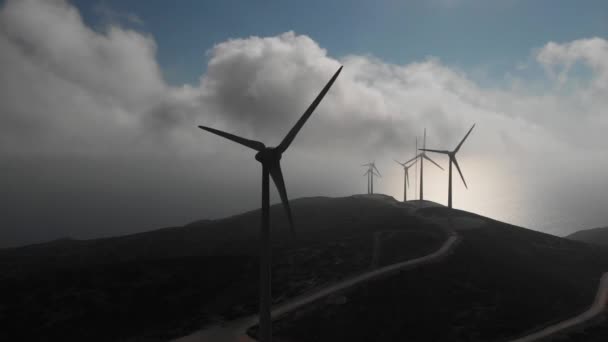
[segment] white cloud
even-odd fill
[[[14,158],[51,161],[101,159],[119,169],[137,174],[119,176],[125,179],[137,179],[138,172],[151,173],[137,164],[144,160],[155,169],[153,175],[172,175],[172,180],[150,177],[149,185],[176,181],[175,189],[191,188],[193,197],[208,199],[218,195],[208,193],[230,178],[234,180],[228,192],[248,186],[256,169],[253,159],[237,170],[224,170],[218,163],[233,165],[248,152],[194,128],[196,124],[205,124],[273,144],[281,139],[340,65],[345,65],[342,74],[301,133],[289,154],[301,158],[286,161],[292,166],[287,174],[291,197],[315,194],[331,195],[349,193],[360,181],[357,163],[373,158],[379,160],[405,157],[412,152],[414,136],[429,128],[429,147],[452,147],[473,122],[478,126],[463,152],[483,165],[510,159],[514,165],[529,165],[540,160],[549,167],[562,166],[564,155],[577,155],[577,162],[588,162],[608,148],[605,138],[608,122],[603,112],[608,105],[605,94],[608,80],[608,41],[598,38],[579,40],[562,44],[549,43],[536,52],[537,61],[563,84],[568,83],[567,72],[578,60],[593,70],[589,82],[565,87],[530,91],[522,80],[516,88],[483,88],[467,76],[467,71],[455,69],[435,58],[402,65],[390,64],[370,56],[332,57],[310,37],[289,32],[273,37],[251,37],[226,41],[211,48],[208,68],[198,84],[176,87],[166,84],[155,56],[157,47],[152,36],[111,24],[101,32],[87,27],[74,7],[63,1],[9,0],[1,7],[0,18],[0,154],[3,160]],[[232,212],[221,203],[212,200],[203,212],[185,210],[176,216],[196,218]],[[473,195],[488,196],[496,189],[490,180]],[[161,220],[153,214],[148,220],[130,221],[133,226],[153,225]],[[256,204],[248,197],[232,204],[233,211]],[[101,181],[105,176],[80,165],[70,172],[96,174]],[[383,181],[389,194],[399,194],[389,186],[399,179],[388,176]],[[537,170],[524,167],[518,172],[537,180]],[[311,168],[311,163],[331,170],[318,179],[319,167]],[[178,196],[170,188],[158,196]],[[59,184],[50,182],[44,186],[60,191]],[[43,175],[48,164],[41,163],[39,172]],[[589,167],[599,174],[602,165]],[[130,190],[128,183],[116,192]],[[314,179],[305,172],[317,172]]]
[[[560,44],[553,42],[549,42],[537,52],[536,56],[537,60],[545,69],[550,76],[558,78],[561,83],[565,83],[567,80],[568,73],[574,64],[578,62],[584,63],[588,67],[592,69],[594,73],[594,79],[593,86],[604,90],[608,89],[608,41],[601,38],[595,37],[588,39],[582,39]]]

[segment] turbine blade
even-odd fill
[[[405,163],[402,163],[398,161],[395,159],[394,160],[395,162],[405,167]]]
[[[475,124],[472,125],[472,126],[460,143],[458,145],[454,151],[455,153],[458,152],[462,145],[469,135],[475,126]]]
[[[453,160],[454,164],[456,167],[466,188],[468,189],[468,187],[462,173],[458,163],[455,157],[451,160]]]
[[[423,148],[426,148],[426,128],[424,128],[424,137],[423,144]]]
[[[379,171],[376,167],[374,163],[372,166],[377,172],[380,177],[380,172]]]
[[[417,163],[417,158],[418,158],[422,155],[420,154],[417,155],[404,163],[406,164],[412,161],[416,161]]]
[[[270,168],[270,174],[273,180],[278,191],[283,205],[286,211],[290,227],[291,234],[295,234],[292,215],[287,195],[284,181],[280,165],[278,161],[272,164]]]
[[[429,157],[425,154],[424,153],[423,157],[434,164],[442,170],[444,170],[443,168]]]
[[[314,111],[323,98],[331,87],[338,76],[342,70],[342,66],[341,66],[321,91],[305,112],[303,114],[295,125],[291,129],[277,148],[282,154],[289,146],[299,131]]]
[[[407,168],[405,172],[405,177],[407,184],[408,188],[410,186],[409,183],[409,174],[407,170]]]
[[[243,145],[253,149],[257,151],[261,151],[265,148],[264,144],[260,142],[239,137],[238,136],[205,126],[198,126],[199,128],[215,134]]]
[[[445,154],[449,154],[449,151],[445,150],[426,149],[420,149],[421,151],[425,151],[438,153]]]
[[[366,164],[362,164],[361,166],[372,166],[372,164],[370,163]]]
[[[363,175],[364,176],[369,174],[370,172],[369,168]]]

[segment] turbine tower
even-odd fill
[[[426,127],[424,130],[423,147],[424,148],[419,150],[423,152],[421,152],[411,159],[405,162],[406,164],[419,158],[420,160],[420,200],[424,200],[423,193],[423,160],[426,159],[431,162],[435,165],[442,170],[444,169],[429,157],[427,156],[425,151],[424,150],[426,143]]]
[[[406,164],[408,163],[402,163],[396,160],[394,161],[399,164],[403,167],[404,171],[404,189],[403,202],[407,202],[407,187],[409,187],[409,175],[408,170],[412,167],[417,163],[417,160],[413,160],[415,161],[409,165]]]
[[[374,175],[381,177],[379,170],[377,169],[375,165],[375,161],[372,162],[367,164],[363,164],[362,166],[368,166],[369,168],[367,173],[369,178],[370,178],[370,182],[369,183],[370,185],[368,194],[373,194],[373,179]]]
[[[365,173],[364,172],[363,176],[367,176],[367,194],[370,194],[370,171],[371,173],[370,169],[367,169]]]
[[[378,175],[371,167],[362,175],[367,176],[367,194],[373,194],[373,176],[375,175],[379,177],[380,177],[379,173]]]
[[[415,197],[418,187],[418,168],[415,168],[414,171],[415,174],[414,175],[415,180],[414,181],[415,185],[414,194]],[[416,137],[415,140],[415,149],[414,154],[416,155],[418,152],[418,137]]]
[[[467,138],[475,126],[474,123],[467,133],[461,141],[453,151],[444,150],[424,149],[421,150],[425,151],[439,153],[449,155],[449,172],[448,195],[448,207],[452,209],[452,165],[453,163],[456,167],[466,188],[468,189],[467,185],[460,168],[456,158],[456,154],[460,149],[464,142]]]
[[[226,132],[203,126],[198,126],[200,128],[248,147],[256,151],[255,159],[262,164],[262,205],[260,253],[260,284],[259,341],[266,342],[272,342],[271,319],[271,251],[269,205],[269,176],[272,177],[286,212],[292,234],[294,230],[293,221],[280,164],[280,159],[302,127],[326,94],[342,70],[341,66],[277,147],[267,147],[261,142],[242,138]]]

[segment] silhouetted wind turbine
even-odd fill
[[[366,176],[367,174],[367,193],[369,194],[373,194],[373,175],[380,177],[380,175],[376,173],[372,167],[371,167],[362,175]],[[371,178],[371,182],[370,180]]]
[[[302,127],[326,94],[342,70],[341,66],[281,142],[277,147],[267,147],[261,142],[242,138],[226,132],[203,126],[198,127],[202,129],[223,137],[258,151],[254,158],[262,164],[262,207],[261,230],[260,263],[260,284],[259,341],[268,342],[272,341],[271,320],[271,253],[269,207],[269,176],[271,176],[278,190],[282,203],[285,208],[291,231],[294,233],[293,221],[280,164],[280,159]]]
[[[373,176],[375,175],[379,177],[381,177],[379,170],[377,169],[375,165],[375,161],[372,162],[367,164],[363,164],[362,166],[368,166],[370,171],[368,177],[369,176],[371,180],[370,183],[370,194],[373,194]],[[376,172],[373,171],[375,170]],[[377,175],[376,173],[377,171]]]
[[[415,180],[414,181],[415,184],[414,197],[416,193],[418,188],[417,184],[418,182],[418,176],[417,178],[418,172],[418,168],[415,168],[414,171],[415,175],[414,173]],[[415,149],[414,154],[416,155],[418,152],[418,137],[416,137],[415,140]]]
[[[468,189],[467,185],[460,168],[456,158],[456,154],[459,150],[475,126],[475,123],[473,125],[461,141],[453,151],[442,150],[426,149],[422,149],[420,150],[431,152],[446,154],[449,156],[449,173],[448,196],[448,207],[452,209],[452,165],[453,163],[456,167],[466,188]]]
[[[419,149],[423,152],[418,153],[416,156],[409,160],[405,162],[406,164],[417,159],[418,158],[420,158],[420,200],[423,200],[423,159],[426,159],[434,164],[442,170],[444,169],[429,157],[426,154],[423,150],[425,146],[426,142],[426,127],[424,130],[423,149]]]
[[[407,163],[402,163],[396,160],[394,161],[399,164],[403,167],[404,171],[404,192],[403,201],[406,202],[407,200],[407,187],[409,187],[409,176],[408,169],[417,164],[417,160],[414,160],[413,164],[407,165]]]

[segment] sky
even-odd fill
[[[374,190],[402,199],[403,171],[392,159],[405,160],[414,156],[416,138],[427,128],[427,148],[453,149],[473,123],[477,125],[457,156],[469,188],[454,178],[454,207],[560,236],[585,228],[608,225],[608,141],[604,138],[608,129],[608,4],[604,1],[489,1],[467,0],[395,1],[265,1],[181,1],[175,6],[163,1],[120,1],[6,0],[0,2],[0,213],[4,221],[0,230],[0,248],[67,237],[88,238],[134,233],[209,218],[219,218],[259,208],[261,169],[250,150],[195,128],[200,123],[273,145],[278,143],[340,65],[345,69],[281,161],[290,199],[306,196],[346,196],[367,191],[361,164],[374,159],[382,174]],[[447,203],[447,173],[425,164],[425,199]],[[447,168],[447,159],[438,154],[432,158]]]

